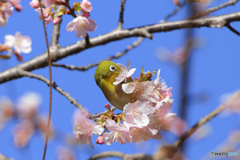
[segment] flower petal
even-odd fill
[[[125,93],[129,94],[133,92],[137,85],[137,83],[131,82],[133,83],[122,84],[122,89]]]
[[[72,21],[70,22],[69,22],[66,28],[67,31],[70,32],[74,30],[75,28],[76,22]]]
[[[15,37],[12,35],[6,35],[5,38],[5,43],[4,44],[10,47],[14,47],[13,46],[15,42]]]
[[[95,31],[97,27],[97,25],[95,21],[91,19],[88,19],[89,23],[88,25],[87,23],[87,30],[90,31]]]
[[[129,77],[135,72],[136,68],[131,69],[127,74],[126,77],[128,78]]]
[[[104,129],[101,125],[97,124],[94,124],[93,127],[93,131],[92,132],[93,134],[100,135],[104,130]]]

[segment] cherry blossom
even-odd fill
[[[51,7],[53,2],[57,0],[43,0],[44,5],[46,8]]]
[[[0,100],[0,132],[1,130],[10,119],[14,116],[15,112],[14,110],[12,101],[7,97],[1,97]]]
[[[5,27],[7,22],[8,22],[8,18],[12,15],[13,8],[11,4],[12,3],[6,2],[8,3],[4,3],[1,5],[0,16],[0,25],[3,29]]]
[[[135,72],[136,68],[130,69],[130,63],[131,62],[127,61],[127,67],[126,67],[123,65],[119,63],[117,65],[122,69],[121,74],[116,77],[115,79],[116,81],[112,84],[117,85],[123,81],[127,78],[129,77]]]
[[[108,130],[112,132],[108,133],[104,133],[103,137],[103,141],[108,145],[110,145],[115,141],[116,141],[121,144],[129,143],[131,140],[131,139],[128,128],[127,127],[125,124],[118,124],[114,121],[110,119],[107,119],[106,121],[106,125],[105,125]]]
[[[83,0],[80,6],[81,6],[81,9],[86,12],[90,12],[92,9],[92,7],[91,2],[90,2],[87,0]]]
[[[30,5],[30,6],[36,9],[39,8],[39,1],[37,0],[33,0],[29,3]]]
[[[23,121],[19,124],[15,126],[13,130],[14,134],[13,133],[14,137],[14,142],[17,147],[23,147],[27,145],[35,130],[34,127],[34,123],[33,125],[32,121],[28,120],[25,120]]]
[[[55,18],[54,16],[53,23],[54,25],[59,23],[60,21],[60,19],[57,15]]]
[[[20,32],[16,32],[15,36],[11,35],[6,35],[5,38],[5,45],[6,45],[10,47],[12,47],[19,53],[23,52],[24,53],[30,53],[32,49],[31,46],[32,42],[30,37],[26,36],[22,36]]]
[[[21,11],[22,10],[22,6],[19,4],[21,0],[8,0],[8,3],[9,1],[12,5],[13,6],[14,6],[17,11]]]
[[[59,146],[56,151],[58,158],[58,160],[75,160],[76,158],[74,153],[70,148],[63,146]]]
[[[77,37],[82,38],[87,36],[88,31],[93,31],[95,30],[97,26],[95,21],[91,19],[88,19],[84,17],[80,16],[77,17],[70,22],[68,24],[66,28],[67,31],[70,32],[74,30],[75,30],[75,31],[77,35]]]
[[[30,118],[34,117],[37,112],[42,100],[41,99],[40,95],[38,93],[32,92],[28,92],[30,93],[25,93],[23,96],[19,98],[18,102],[18,106],[17,107],[19,108],[17,108],[20,115],[20,117],[26,118]]]
[[[92,148],[94,148],[94,147],[91,141],[92,135],[93,134],[94,134],[98,135],[102,133],[104,129],[100,124],[91,124],[88,119],[87,119],[85,115],[81,114],[82,115],[78,117],[78,121],[75,121],[74,130],[73,128],[74,133],[76,136],[77,141],[81,143],[81,144],[85,144],[89,143]]]
[[[140,127],[147,126],[149,124],[149,120],[148,116],[149,114],[153,114],[155,112],[156,108],[150,108],[149,105],[151,105],[147,102],[136,101],[135,103],[129,103],[124,107],[123,114],[125,115],[125,119],[127,123],[131,124],[131,125]]]
[[[45,22],[45,26],[46,26],[51,22],[53,22],[53,18],[52,15],[47,14],[47,11],[45,14],[46,9],[44,9],[43,12],[44,12]],[[43,20],[43,18],[41,14],[41,8],[38,8],[34,10],[39,13],[39,19],[42,20]]]

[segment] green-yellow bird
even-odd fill
[[[132,101],[132,94],[126,94],[122,89],[122,83],[115,85],[112,83],[114,82],[116,77],[121,73],[121,68],[116,64],[110,61],[104,61],[100,63],[97,68],[94,76],[97,84],[100,88],[108,101],[114,106],[122,111],[125,104],[133,102]]]

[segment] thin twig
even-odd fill
[[[69,3],[69,0],[64,1],[66,2],[65,5],[69,10],[71,12],[69,14],[73,16],[75,19],[77,17],[75,13],[74,9],[72,9]]]
[[[190,0],[190,2],[186,0],[182,3],[183,4],[178,5],[178,7],[172,12],[165,17],[161,22],[165,22],[169,20],[168,19],[175,15],[187,4],[191,2]]]
[[[179,115],[183,120],[187,121],[188,109],[188,105],[189,99],[188,94],[189,96],[189,74],[190,70],[192,67],[190,66],[191,60],[191,56],[193,49],[194,30],[192,29],[187,29],[185,34],[185,39],[186,43],[184,47],[184,55],[182,56],[186,57],[186,60],[182,63],[181,64],[181,74],[180,87],[181,85],[180,92],[181,103],[180,108],[180,115]],[[196,11],[196,7],[193,5],[189,5],[188,14],[190,15],[194,15]],[[184,154],[185,147],[186,149],[185,145],[183,145],[182,144],[181,149]]]
[[[220,5],[216,7],[214,7],[207,9],[206,10],[202,12],[197,14],[196,16],[190,17],[187,19],[195,19],[203,17],[209,15],[209,14],[218,10],[226,7],[232,5],[236,5],[234,4],[240,1],[238,0],[230,0],[230,1]]]
[[[97,121],[97,119],[102,115],[108,111],[105,111],[97,114],[92,114],[90,117],[90,119],[95,120],[93,121]],[[111,109],[111,111],[113,111],[117,109],[117,108],[113,106]]]
[[[123,28],[122,24],[123,26],[123,20],[124,22],[123,15],[125,7],[125,4],[126,0],[121,0],[120,11],[119,20],[118,25],[118,29],[122,29]]]
[[[91,64],[87,66],[81,66],[77,67],[79,66],[69,65],[65,65],[56,63],[52,63],[52,66],[58,67],[62,67],[67,69],[72,70],[85,71],[91,68],[99,65],[102,61],[99,61],[99,62],[92,64]],[[115,59],[117,59],[123,56],[124,55],[130,50],[138,46],[139,45],[140,45],[144,38],[140,37],[137,41],[133,42],[133,45],[129,46],[122,52],[117,53],[115,56],[111,56],[108,58],[104,60],[103,61]]]
[[[55,90],[59,92],[59,93],[67,98],[70,102],[71,103],[77,108],[81,111],[87,113],[87,117],[90,117],[90,114],[85,110],[84,110],[83,106],[79,104],[77,100],[72,97],[71,96],[70,94],[62,89],[53,81],[52,80],[52,85]],[[25,71],[21,69],[19,69],[17,70],[18,74],[19,74],[24,77],[25,75],[25,77],[34,78],[39,80],[45,83],[49,86],[50,85],[50,81],[46,78],[43,76],[39,75],[29,72]]]
[[[221,28],[232,22],[240,21],[240,12],[233,13],[219,16],[215,16],[203,18],[192,20],[184,20],[169,22],[161,23],[139,27],[136,27],[131,29],[115,30],[106,34],[91,38],[88,40],[91,42],[89,46],[85,46],[85,40],[79,41],[71,45],[65,47],[53,49],[51,51],[51,57],[52,63],[71,55],[76,54],[89,48],[92,48],[96,46],[104,45],[108,43],[112,42],[131,37],[135,37],[144,36],[142,32],[146,30],[150,33],[155,33],[166,32],[175,30],[180,29],[189,28],[212,27]],[[4,71],[0,73],[0,84],[10,81],[14,79],[21,78],[16,72],[17,67],[22,69],[26,71],[31,71],[37,69],[46,67],[48,65],[47,60],[47,52],[26,62],[20,64],[16,67],[13,67]]]
[[[50,92],[49,93],[49,112],[48,114],[47,129],[45,142],[43,155],[42,160],[46,159],[45,158],[47,146],[49,135],[50,122],[51,116],[52,99],[52,76],[51,65],[51,61],[49,47],[48,39],[47,34],[45,23],[45,19],[43,15],[43,10],[41,0],[38,0],[40,5],[41,11],[41,15],[43,18],[43,25],[44,29],[45,37],[47,48],[48,60],[49,72],[49,76],[50,80],[49,87]]]
[[[225,26],[231,31],[239,36],[240,36],[240,32],[239,32],[230,25],[230,23]]]

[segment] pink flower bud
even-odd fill
[[[109,109],[107,110],[111,110],[110,107],[110,106],[107,102],[107,104],[105,104],[105,108]]]
[[[46,18],[50,15],[49,12],[45,12],[44,10],[44,18]]]
[[[39,1],[37,0],[33,0],[29,3],[31,7],[36,9],[39,8]]]
[[[96,143],[101,145],[105,143],[104,141],[103,143],[103,136],[102,135],[98,137],[96,141]]]
[[[22,10],[22,6],[19,4],[15,5],[16,12],[17,11],[21,11]]]
[[[90,15],[90,13],[88,12],[84,12],[83,15],[84,17],[88,18]]]
[[[55,25],[59,23],[60,21],[60,19],[57,15],[55,18],[54,16],[53,24]]]

